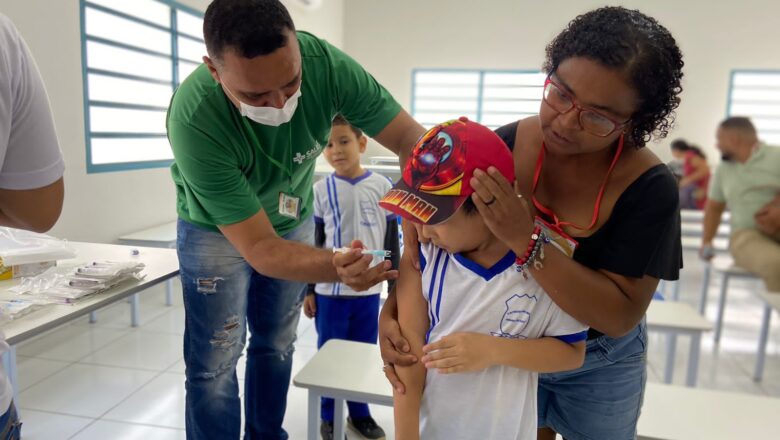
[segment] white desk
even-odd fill
[[[653,300],[647,310],[646,319],[648,331],[660,331],[668,334],[666,363],[664,375],[664,381],[668,384],[672,383],[676,350],[676,339],[678,334],[688,335],[691,339],[688,361],[688,368],[686,378],[686,385],[692,387],[696,386],[699,365],[701,338],[703,332],[712,330],[712,324],[703,317],[691,305],[680,302],[672,302]]]
[[[96,260],[138,260],[146,265],[141,274],[146,276],[141,280],[128,281],[105,292],[87,297],[72,305],[50,305],[0,326],[5,334],[6,340],[11,347],[5,360],[9,377],[15,390],[17,390],[15,345],[53,328],[74,320],[79,317],[135,294],[178,275],[179,267],[176,252],[171,249],[149,248],[138,248],[127,246],[73,242],[69,244],[77,251],[77,258],[69,260],[63,260],[63,264],[74,264],[85,263]],[[19,283],[19,279],[0,282],[0,298],[12,298],[16,295],[7,290]],[[132,249],[139,249],[139,255],[134,257],[130,253]],[[137,302],[133,313],[137,315]]]
[[[360,164],[364,169],[384,175],[394,181],[397,181],[401,176],[401,171],[398,165],[365,164],[364,164]],[[325,160],[316,162],[314,174],[318,176],[325,176],[331,174],[334,170]]]
[[[293,379],[294,386],[308,389],[308,440],[315,440],[319,439],[320,397],[330,397],[334,399],[334,439],[344,439],[344,405],[347,400],[393,406],[392,387],[386,379],[382,370],[383,365],[378,346],[375,345],[334,339],[327,342]]]
[[[679,387],[648,382],[645,394],[645,399],[638,425],[639,440],[721,440],[764,439],[777,438],[778,425],[777,417],[780,412],[780,399],[753,395]]]
[[[176,243],[177,233],[177,221],[173,221],[119,237],[120,243],[126,245],[132,245],[153,247],[174,248]]]
[[[681,212],[681,218],[682,222],[702,222],[704,217],[704,210],[682,209]],[[721,222],[728,223],[730,220],[730,211],[726,211],[722,213]]]
[[[681,232],[682,236],[695,237],[701,238],[703,234],[703,224],[700,222],[681,222]],[[721,223],[718,228],[716,232],[716,237],[725,238],[729,238],[731,230],[730,226],[726,223]]]
[[[642,440],[713,440],[762,439],[776,437],[777,425],[776,418],[780,411],[780,399],[760,396],[697,389],[652,383],[647,383],[644,403],[638,425],[638,438]],[[354,400],[383,405],[392,406],[392,390],[381,369],[382,363],[377,346],[348,341],[330,340],[294,378],[293,383],[297,386],[309,389],[309,411],[308,440],[318,440],[319,406],[320,396],[335,397],[336,413],[334,422],[334,439],[344,439],[344,400]]]
[[[119,243],[123,245],[168,248],[175,248],[177,237],[177,221],[175,220],[170,222],[125,235],[118,238]],[[172,305],[173,277],[166,282],[166,305]],[[96,316],[94,313],[90,315],[90,322],[96,322]]]

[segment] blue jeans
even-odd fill
[[[21,437],[21,429],[22,423],[20,422],[13,402],[12,401],[8,409],[0,418],[0,440],[19,440]]]
[[[256,272],[221,233],[204,229],[179,219],[177,242],[185,311],[184,358],[186,369],[186,433],[188,439],[228,440],[240,438],[241,412],[236,366],[245,345],[248,325],[250,334],[244,390],[245,412],[245,440],[284,440],[289,437],[282,427],[285,412],[297,326],[306,284],[269,278]],[[309,219],[282,238],[313,244],[313,225]]]
[[[357,297],[338,297],[316,294],[316,301],[317,312],[315,322],[318,335],[318,348],[321,348],[329,339],[337,339],[376,344],[378,335],[378,319],[380,294]],[[368,404],[349,401],[347,403],[350,418],[355,419],[370,417]],[[322,398],[321,417],[324,421],[333,422],[334,418],[334,400],[330,398]]]
[[[538,426],[551,428],[568,440],[632,440],[636,438],[636,428],[643,400],[646,380],[646,355],[647,340],[646,327],[644,321],[628,334],[619,338],[604,336],[588,340],[584,365],[579,369],[562,373],[540,374],[538,390]]]

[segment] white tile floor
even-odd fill
[[[163,290],[160,286],[145,292],[141,300],[141,326],[134,329],[129,326],[129,304],[121,303],[99,312],[97,324],[89,324],[85,317],[18,346],[18,362],[20,393],[18,402],[24,423],[24,440],[70,439],[144,439],[184,439],[184,368],[182,357],[183,308],[178,293],[173,307],[164,307]],[[736,281],[731,284],[722,342],[717,350],[709,333],[703,338],[699,387],[780,397],[780,318],[774,313],[765,378],[761,384],[751,380],[761,313],[760,301],[750,292],[757,288],[756,284]],[[306,430],[306,393],[291,386],[288,401],[288,410],[284,425],[292,439],[304,439]],[[302,316],[299,328],[299,340],[294,358],[294,374],[316,351],[316,333],[310,320]],[[694,255],[687,255],[682,288],[682,300],[697,305],[702,270]],[[665,356],[665,338],[651,333],[648,368],[650,381],[659,382],[663,371]],[[679,343],[674,382],[681,385],[684,381],[688,340],[681,336]],[[372,407],[374,416],[392,438],[392,409],[383,407]],[[712,319],[715,314],[717,286],[713,282],[707,315]],[[243,383],[244,366],[242,361],[237,374]]]

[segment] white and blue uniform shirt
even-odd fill
[[[387,178],[369,171],[357,178],[350,179],[332,174],[314,184],[314,222],[324,224],[325,238],[324,248],[332,248],[349,247],[353,239],[361,240],[367,249],[384,249],[388,220],[395,220],[396,215],[378,206],[379,201],[391,188],[393,183]],[[356,292],[342,283],[318,283],[315,287],[316,294],[338,296],[362,296],[379,294],[383,285],[379,284],[365,291]],[[374,257],[373,265],[380,263],[384,258]]]
[[[498,337],[517,339],[536,339],[544,337],[556,337],[570,343],[585,341],[588,328],[564,312],[551,300],[530,275],[527,280],[514,268],[515,256],[511,251],[491,268],[484,268],[460,254],[450,254],[432,244],[420,244],[422,272],[422,293],[427,301],[430,326],[426,339],[431,342],[456,332],[475,332]],[[446,439],[535,439],[537,426],[537,389],[538,373],[504,366],[496,366],[477,372],[446,375],[428,369],[421,407],[420,437],[427,440]]]

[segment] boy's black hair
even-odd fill
[[[638,149],[654,138],[664,138],[674,124],[674,110],[678,107],[680,100],[683,61],[680,49],[669,31],[654,19],[636,10],[631,10],[621,7],[603,7],[576,17],[546,48],[546,60],[542,69],[549,74],[553,74],[563,61],[575,57],[583,57],[624,72],[638,94],[640,99],[639,107],[631,118],[631,130],[626,139]]]
[[[209,56],[215,60],[221,60],[225,50],[230,49],[235,50],[240,57],[249,58],[269,54],[286,45],[288,38],[287,32],[295,30],[291,16],[283,4],[277,0],[214,0],[207,8],[204,18],[203,30],[205,43]]]
[[[467,197],[462,205],[462,208],[466,214],[466,215],[470,215],[478,213],[478,210],[471,197]]]
[[[359,140],[363,135],[362,130],[350,124],[342,115],[338,114],[332,119],[332,125],[345,125],[349,127],[353,132]]]

